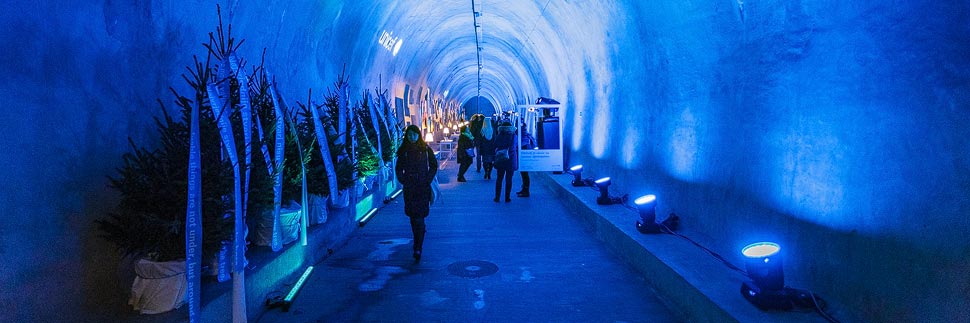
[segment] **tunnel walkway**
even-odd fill
[[[513,198],[512,202],[493,203],[494,180],[485,180],[472,166],[465,183],[455,182],[457,165],[449,161],[438,174],[442,192],[442,201],[432,207],[422,262],[414,264],[411,254],[411,233],[400,196],[392,201],[332,255],[318,264],[287,312],[271,308],[255,315],[256,322],[673,322],[679,321],[657,296],[640,274],[601,244],[549,189],[534,179],[530,198]],[[520,188],[521,178],[517,172],[513,180],[515,191]]]

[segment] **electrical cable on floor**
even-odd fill
[[[258,323],[269,310],[277,306],[282,302],[282,298],[283,292],[277,290],[275,291],[268,292],[264,298],[265,299],[264,304],[267,308],[262,311],[255,319],[254,322]],[[279,296],[271,297],[274,293],[279,294]]]

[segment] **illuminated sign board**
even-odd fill
[[[525,124],[529,133],[537,140],[537,146],[533,149],[521,149],[522,144],[516,145],[520,148],[518,156],[519,171],[564,171],[564,151],[562,133],[563,125],[558,115],[563,115],[565,106],[558,104],[537,104],[535,105],[518,105],[519,112],[515,121],[518,126]],[[517,142],[522,142],[521,131]]]
[[[389,32],[383,29],[378,41],[385,49],[392,52],[392,55],[396,56],[400,49],[403,43],[403,38],[393,36],[393,32]]]

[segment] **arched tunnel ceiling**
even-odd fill
[[[540,96],[564,97],[570,89],[570,82],[585,82],[589,75],[588,64],[604,64],[609,59],[604,50],[607,28],[612,22],[620,4],[585,1],[564,3],[545,0],[532,1],[514,0],[476,1],[474,7],[482,14],[477,18],[481,29],[482,65],[481,96],[490,100],[498,107],[508,109],[516,104],[523,104]],[[426,1],[409,0],[405,1],[341,4],[341,8],[326,7],[326,11],[336,9],[335,32],[355,33],[357,41],[347,45],[336,45],[337,50],[352,46],[350,71],[360,71],[360,76],[393,75],[391,86],[399,92],[405,83],[430,89],[433,96],[441,96],[448,90],[448,99],[461,103],[479,94],[473,0]],[[379,41],[385,32],[402,42],[399,51],[384,47]]]

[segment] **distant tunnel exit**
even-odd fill
[[[491,101],[484,97],[478,96],[471,98],[462,105],[465,120],[469,120],[473,114],[482,114],[488,116],[496,114],[498,110]]]

